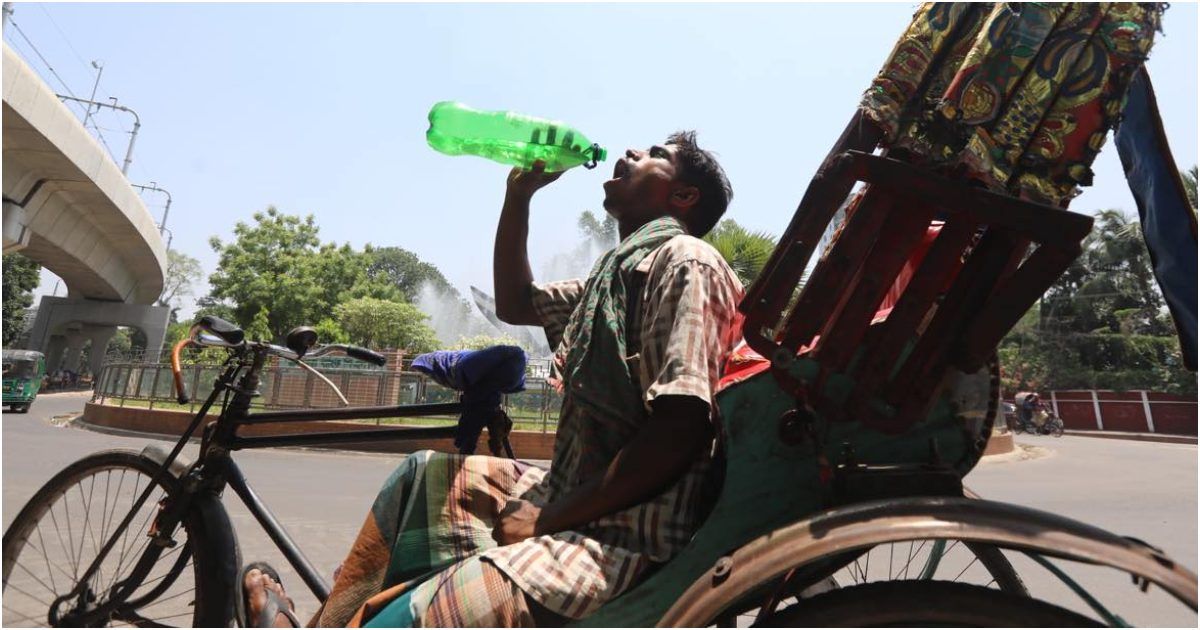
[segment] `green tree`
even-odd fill
[[[778,243],[774,237],[764,232],[751,232],[730,219],[724,219],[703,239],[718,251],[734,271],[745,286],[749,286],[761,272]]]
[[[506,345],[523,347],[527,353],[531,351],[516,339],[506,334],[494,335],[485,335],[481,334],[468,337],[461,337],[452,345],[450,349],[455,350],[477,350],[498,345]]]
[[[313,326],[318,335],[318,342],[323,344],[338,343],[350,343],[350,337],[334,319],[330,318],[325,318]]]
[[[578,219],[578,226],[582,235],[603,250],[615,247],[619,240],[619,232],[617,220],[611,215],[604,213],[600,219],[590,211],[585,210]]]
[[[436,290],[454,295],[455,299],[462,299],[436,266],[423,261],[415,254],[401,247],[382,247],[374,248],[368,245],[363,253],[367,260],[367,275],[370,280],[391,285],[397,289],[404,300],[410,303],[417,303],[422,287],[427,284]]]
[[[175,300],[191,295],[195,284],[203,278],[203,273],[198,260],[177,250],[172,249],[167,251],[168,257],[168,263],[164,281],[164,287],[157,302],[158,306],[170,306],[173,316],[179,307]]]
[[[3,298],[3,346],[9,347],[23,331],[24,326],[25,310],[33,304],[32,292],[39,284],[40,266],[32,260],[18,253],[3,255],[3,284],[2,288]]]
[[[270,326],[269,310],[265,307],[261,307],[254,317],[249,325],[244,327],[244,332],[246,339],[258,341],[270,341],[273,337]]]
[[[427,352],[435,349],[438,344],[437,338],[433,331],[426,323],[427,317],[410,304],[366,297],[350,300],[335,307],[334,314],[338,325],[348,336],[350,343],[370,348],[389,348],[402,349],[412,352]]]
[[[272,206],[264,212],[254,213],[254,224],[238,222],[234,229],[234,241],[226,244],[214,236],[209,242],[219,258],[216,270],[210,278],[211,293],[202,305],[205,309],[226,306],[235,323],[248,328],[260,313],[266,312],[265,329],[271,339],[280,339],[294,326],[312,324],[328,317],[335,305],[352,298],[366,296],[382,299],[397,299],[401,297],[397,289],[385,282],[372,279],[368,273],[369,258],[347,246],[320,242],[318,229],[311,214],[304,218],[281,213]]]
[[[1163,301],[1153,275],[1150,259],[1141,233],[1140,224],[1116,209],[1098,212],[1093,230],[1084,243],[1084,252],[1047,293],[1041,319],[1041,329],[1062,332],[1099,332],[1159,335],[1169,335],[1174,330],[1163,309]]]
[[[1183,368],[1179,345],[1151,270],[1151,265],[1138,224],[1116,209],[1098,212],[1092,234],[1085,240],[1083,253],[1002,341],[999,351],[1006,389],[1012,391],[1030,389],[1149,389],[1185,394],[1196,393],[1196,377]]]

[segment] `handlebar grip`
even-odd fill
[[[368,349],[354,346],[344,346],[344,350],[347,355],[355,359],[373,364],[381,367],[387,364],[387,357]]]
[[[177,395],[177,401],[180,405],[189,403],[190,399],[187,393],[182,373],[180,362],[180,351],[192,342],[190,338],[179,341],[173,348],[171,356],[171,364],[175,387]]]

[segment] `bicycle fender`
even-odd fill
[[[193,508],[188,515],[189,529],[196,543],[196,553],[206,555],[208,569],[205,574],[197,577],[197,606],[201,608],[201,614],[195,619],[198,627],[231,627],[236,619],[235,585],[239,575],[242,563],[240,551],[235,531],[219,495],[211,492],[203,492],[193,497]]]
[[[201,613],[195,620],[199,627],[231,627],[236,619],[235,587],[242,563],[235,531],[219,495],[213,492],[203,491],[191,496],[191,508],[185,517],[189,534],[195,545],[195,553],[204,555],[208,569],[196,580],[196,604]],[[161,466],[170,454],[158,445],[147,445],[141,452],[141,456]],[[191,466],[191,462],[181,454],[172,463],[168,471],[177,479],[181,478]]]

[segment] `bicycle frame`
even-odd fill
[[[174,545],[173,534],[192,507],[192,498],[202,492],[221,493],[227,485],[236,494],[311,591],[321,602],[328,598],[330,587],[253,488],[231,456],[231,451],[273,447],[328,445],[403,438],[453,438],[456,426],[412,427],[286,434],[263,437],[237,436],[238,428],[252,425],[448,415],[462,412],[462,403],[423,404],[249,413],[251,401],[258,393],[258,378],[267,353],[251,349],[231,358],[195,417],[120,524],[115,529],[72,591],[52,602],[50,620],[69,621],[71,625],[88,625],[134,607],[143,599],[153,599],[153,593],[133,602],[126,603],[158,560],[163,549]],[[62,617],[57,612],[63,603],[80,598],[83,589],[138,513],[194,434],[207,413],[223,394],[225,398],[219,418],[204,428],[198,460],[182,475],[180,492],[158,514],[149,533],[155,540],[142,554],[127,578],[113,587],[110,598],[103,605],[85,613]],[[155,591],[163,590],[172,584],[186,563],[181,559]]]

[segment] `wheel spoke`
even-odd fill
[[[912,547],[911,545],[915,543],[915,541],[910,542],[910,554],[907,562],[903,568],[905,580],[908,576],[909,568],[915,558],[929,541],[924,539],[919,547],[917,547],[915,552],[911,551]]]
[[[957,582],[960,577],[972,566],[980,559],[976,555],[969,564],[955,577],[953,581]]]
[[[42,551],[42,552],[46,562],[49,574],[52,580],[52,584],[54,584],[53,579],[53,572],[50,568],[51,566],[59,571],[68,582],[72,579],[71,574],[67,569],[57,564],[51,565],[48,558],[46,558],[46,554],[44,550],[38,549]],[[27,545],[32,545],[32,541],[27,539]],[[57,594],[57,588],[55,584],[53,591]]]
[[[889,551],[889,564],[888,575],[890,579],[894,579],[895,574],[893,572],[893,560],[895,545],[895,543],[888,543]]]
[[[57,590],[48,585],[34,573],[22,563],[19,561],[15,563],[15,567],[19,567],[22,569],[39,584],[48,591],[54,595],[58,595]]]
[[[121,578],[122,568],[126,559],[126,553],[129,548],[129,534],[133,527],[127,526],[121,535],[121,550],[118,554],[117,561],[117,567],[106,590],[110,590]],[[134,492],[129,496],[134,497],[139,497],[142,491],[140,487],[140,476],[135,481]],[[130,516],[132,512],[132,508],[136,503],[136,498],[131,501],[130,509],[125,516]],[[134,512],[131,517],[136,518],[136,514]],[[133,544],[137,545],[136,538]],[[132,525],[132,518],[129,523]]]
[[[156,599],[142,608],[149,608],[160,605],[171,600],[184,596],[195,591],[195,587],[193,587],[170,596]]]
[[[54,512],[54,506],[52,505],[48,511],[48,512],[51,517],[51,521],[55,528],[56,537],[59,543],[61,549],[67,557],[68,562],[71,562],[68,546],[63,541],[61,534],[61,529],[57,521],[57,518]],[[74,574],[74,567],[71,572]],[[74,583],[73,578],[71,583]]]
[[[160,501],[171,496],[171,485],[156,483],[143,457],[129,453],[103,453],[81,460],[64,470],[39,491],[23,518],[11,524],[5,552],[12,554],[3,596],[4,626],[47,625],[52,601],[76,589],[96,599],[86,604],[88,609],[114,604],[120,607],[107,619],[93,619],[98,625],[152,627],[187,624],[199,610],[194,576],[198,569],[185,524],[179,523],[172,535],[177,544],[169,548],[157,548],[154,538],[145,535],[158,514]],[[113,599],[113,587],[137,570],[143,578],[124,601]],[[85,597],[77,597],[64,604],[62,614],[83,604]],[[132,509],[143,493],[147,500],[136,510]],[[95,564],[85,583],[81,578]]]
[[[62,504],[66,513],[66,520],[68,531],[69,552],[73,558],[74,572],[74,581],[78,582],[79,574],[79,558],[75,554],[72,521],[69,508],[70,502],[64,500]],[[64,493],[63,498],[66,499],[69,489]]]
[[[38,603],[44,605],[48,607],[51,602],[41,600],[32,594],[16,585],[10,582],[6,587],[6,589],[12,589],[34,600]]]
[[[51,581],[52,590],[57,593],[57,587],[55,582],[48,555],[45,550],[45,546],[44,539],[41,532],[41,523],[40,520],[35,529],[38,536],[39,542],[38,548],[41,552],[47,569],[47,573]],[[26,540],[27,544],[32,541]]]
[[[10,627],[15,626],[24,626],[26,621],[40,620],[39,613],[35,613],[31,615],[26,615],[16,619],[4,619],[4,624]],[[4,603],[3,608],[18,614],[21,614],[25,611],[19,611]]]
[[[171,574],[174,568],[174,562],[168,563],[168,568],[163,573],[153,578],[146,578],[141,584],[141,586],[148,586],[164,579]],[[158,563],[162,563],[170,557],[170,554],[165,554],[158,559]],[[193,565],[193,561],[189,560],[181,569],[181,571],[186,570],[186,568]],[[178,551],[181,546],[171,551],[172,554]]]
[[[135,541],[134,545],[138,547],[136,552],[120,558],[116,573],[117,579],[122,575],[126,567],[126,562],[129,561],[129,568],[131,569],[135,567],[152,540],[148,535],[142,537],[145,539],[139,546]],[[137,531],[140,532],[144,531],[149,522],[151,517],[155,514],[155,510],[150,510]]]

